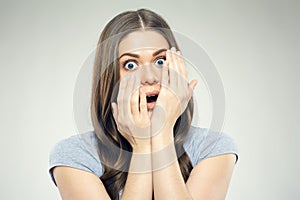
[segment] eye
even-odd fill
[[[155,64],[159,66],[163,66],[164,62],[165,64],[166,58],[165,57],[161,57],[161,58],[156,59]]]
[[[133,70],[139,66],[135,63],[137,62],[131,61],[126,61],[124,65],[124,68],[128,70]]]

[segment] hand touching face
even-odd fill
[[[169,50],[168,42],[158,32],[151,31],[139,32],[134,32],[126,36],[121,42],[119,46],[119,54],[120,80],[121,78],[117,105],[114,103],[114,110],[123,113],[117,117],[114,115],[119,127],[123,127],[123,132],[136,132],[134,128],[130,128],[130,126],[143,126],[144,122],[155,123],[155,127],[161,127],[167,125],[173,127],[177,119],[184,111],[191,97],[197,81],[194,80],[188,83],[187,78],[187,73],[183,57],[180,52],[173,48]],[[131,125],[127,124],[128,120],[132,121]],[[145,111],[148,113],[148,118],[146,118]],[[127,133],[131,135],[136,135],[136,133]]]
[[[178,117],[184,112],[191,97],[194,89],[198,81],[193,80],[189,83],[188,81],[187,72],[184,61],[180,51],[177,51],[174,47],[166,52],[166,62],[163,68],[162,72],[161,85],[161,89],[154,109],[151,117],[153,128],[154,126],[156,131],[166,126],[169,128],[173,128]]]
[[[158,33],[154,31],[139,31],[128,34],[122,41],[119,46],[119,61],[120,77],[121,79],[129,74],[135,73],[141,79],[140,86],[146,94],[147,105],[150,115],[156,103],[156,100],[159,94],[161,83],[162,68],[165,63],[166,59],[166,52],[169,47],[168,43],[164,37]]]

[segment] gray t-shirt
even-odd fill
[[[55,182],[53,175],[53,168],[57,166],[67,166],[91,172],[100,178],[104,172],[98,155],[98,146],[96,134],[92,131],[75,135],[60,141],[54,146],[50,154],[49,164],[49,172],[52,179]],[[224,154],[236,154],[236,161],[238,158],[237,147],[234,141],[230,136],[223,132],[215,132],[205,128],[195,127],[191,126],[191,127],[183,146],[191,161],[193,167],[197,165],[202,159]]]

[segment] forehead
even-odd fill
[[[157,32],[147,30],[149,31],[136,31],[129,34],[122,39],[119,45],[119,55],[121,55],[124,53],[128,52],[139,51],[143,49],[159,49],[163,48],[168,49],[169,45],[167,41],[162,35]]]

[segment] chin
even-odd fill
[[[149,118],[151,118],[153,110],[148,110],[148,114]]]

